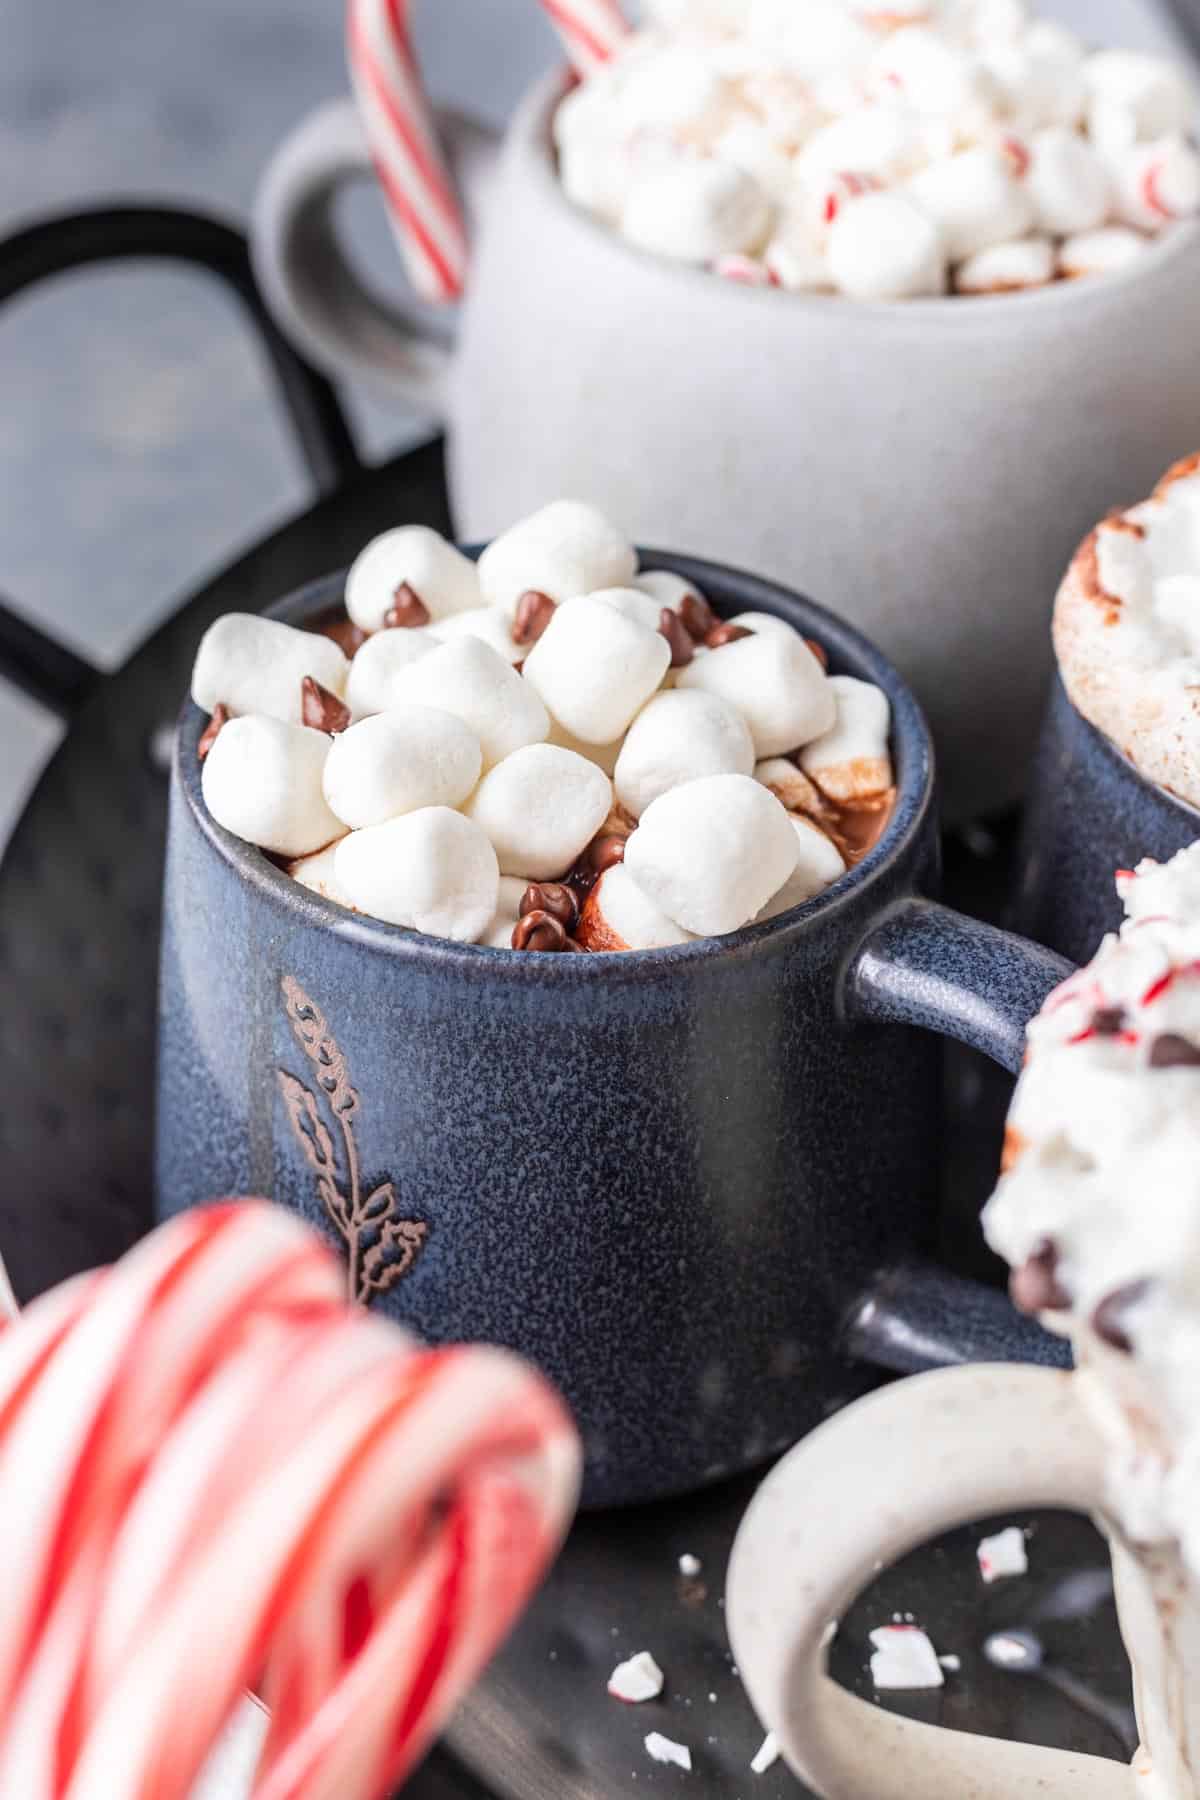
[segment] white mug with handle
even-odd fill
[[[1065,1373],[1021,1366],[977,1365],[917,1376],[877,1392],[828,1421],[781,1461],[756,1494],[739,1531],[728,1572],[727,1617],[736,1662],[761,1721],[776,1734],[788,1765],[825,1800],[1110,1800],[1196,1800],[1200,1793],[1200,1592],[1174,1543],[1136,1544],[1123,1529],[1109,1478],[1115,1436],[1111,1402],[1090,1372]],[[985,1515],[1046,1505],[1092,1514],[1110,1543],[1122,1631],[1133,1666],[1141,1746],[1132,1768],[1096,1757],[961,1733],[909,1720],[853,1696],[830,1679],[825,1660],[835,1623],[879,1567],[947,1529]]]
[[[594,501],[637,542],[685,541],[703,555],[785,581],[844,614],[880,644],[917,690],[939,743],[947,814],[957,818],[1015,801],[1022,791],[1050,671],[1049,613],[1062,571],[1081,536],[1115,503],[1147,492],[1163,468],[1195,447],[1200,428],[1200,226],[1181,226],[1120,275],[1059,283],[1027,295],[872,303],[752,288],[640,251],[570,204],[557,180],[551,122],[565,87],[560,73],[538,84],[519,109],[502,144],[459,120],[441,132],[445,166],[462,202],[470,254],[458,316],[385,300],[342,248],[335,226],[336,199],[349,182],[374,179],[379,150],[370,112],[333,102],[302,123],[269,165],[255,203],[251,241],[259,283],[278,322],[320,368],[361,379],[447,425],[451,494],[459,536],[481,540],[564,492]]]

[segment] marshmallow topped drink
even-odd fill
[[[1020,291],[1060,279],[1116,271],[1136,262],[1156,235],[1200,211],[1200,160],[1190,139],[1196,102],[1183,70],[1167,59],[1117,50],[1090,51],[1062,25],[1032,19],[1022,0],[803,0],[653,0],[645,29],[630,34],[611,61],[566,95],[554,121],[560,178],[568,198],[642,249],[755,284],[869,300]]]
[[[1147,861],[1117,877],[1127,920],[1086,965],[1052,994],[1028,1031],[1028,1053],[1009,1117],[1003,1176],[983,1216],[987,1239],[1012,1265],[1011,1290],[1016,1304],[1073,1340],[1081,1387],[1109,1446],[1105,1518],[1112,1545],[1123,1631],[1135,1667],[1139,1723],[1154,1775],[1148,1793],[1192,1800],[1200,1750],[1200,1711],[1190,1697],[1200,1663],[1200,1485],[1200,843],[1160,865]]]
[[[1080,546],[1056,599],[1053,639],[1064,686],[1076,709],[1111,740],[1147,779],[1194,806],[1200,806],[1200,722],[1194,700],[1200,681],[1200,456],[1198,452],[1171,467],[1145,502],[1110,514]]]
[[[313,631],[250,615],[226,615],[210,628],[197,653],[191,696],[212,718],[200,741],[204,801],[217,824],[274,856],[294,879],[337,905],[434,936],[523,951],[663,949],[773,918],[822,892],[865,855],[885,829],[894,801],[888,697],[868,682],[827,672],[825,652],[783,619],[757,611],[720,621],[694,584],[667,570],[639,570],[635,549],[591,506],[559,500],[499,536],[475,563],[427,527],[403,526],[368,543],[347,574],[344,608]]]

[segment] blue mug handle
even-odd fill
[[[1014,1075],[1024,1056],[1025,1027],[1051,991],[1072,972],[1072,965],[1046,948],[922,897],[910,895],[889,908],[854,949],[842,972],[838,1010],[844,1021],[915,1025],[942,1034],[983,1052]],[[852,1357],[903,1375],[966,1362],[1016,1361],[1069,1368],[1071,1359],[1068,1343],[1017,1312],[1003,1292],[916,1259],[884,1271],[847,1311],[841,1342]]]

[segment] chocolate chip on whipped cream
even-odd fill
[[[566,94],[554,117],[559,176],[568,198],[644,251],[702,267],[739,284],[886,302],[932,295],[1017,293],[1066,277],[1113,271],[1143,253],[1155,235],[1200,212],[1200,160],[1189,137],[1196,104],[1184,69],[1168,58],[1118,50],[1093,51],[1061,24],[1033,19],[1023,0],[925,0],[912,5],[703,4],[658,4],[611,60]],[[1128,233],[1119,240],[1089,242],[1107,232]]]
[[[351,566],[345,592],[355,637],[340,617],[323,616],[310,631],[244,614],[221,620],[206,634],[197,657],[192,696],[213,715],[202,736],[204,800],[217,823],[277,857],[296,882],[325,901],[409,930],[526,953],[657,950],[771,919],[805,903],[841,877],[882,831],[892,801],[888,700],[871,685],[828,672],[825,651],[771,612],[746,612],[719,624],[705,594],[671,570],[638,570],[635,550],[594,507],[557,501],[497,538],[476,564],[424,527],[401,527],[374,538]]]
[[[1192,456],[1172,466],[1147,500],[1111,515],[1097,526],[1077,552],[1055,601],[1054,644],[1064,685],[1076,709],[1111,740],[1146,777],[1192,805],[1200,805],[1200,717],[1194,701],[1200,684],[1200,457]]]

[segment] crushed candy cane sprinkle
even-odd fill
[[[980,1540],[976,1552],[980,1574],[985,1583],[990,1584],[1001,1578],[1023,1575],[1028,1571],[1028,1562],[1025,1535],[1019,1527],[1013,1526]]]

